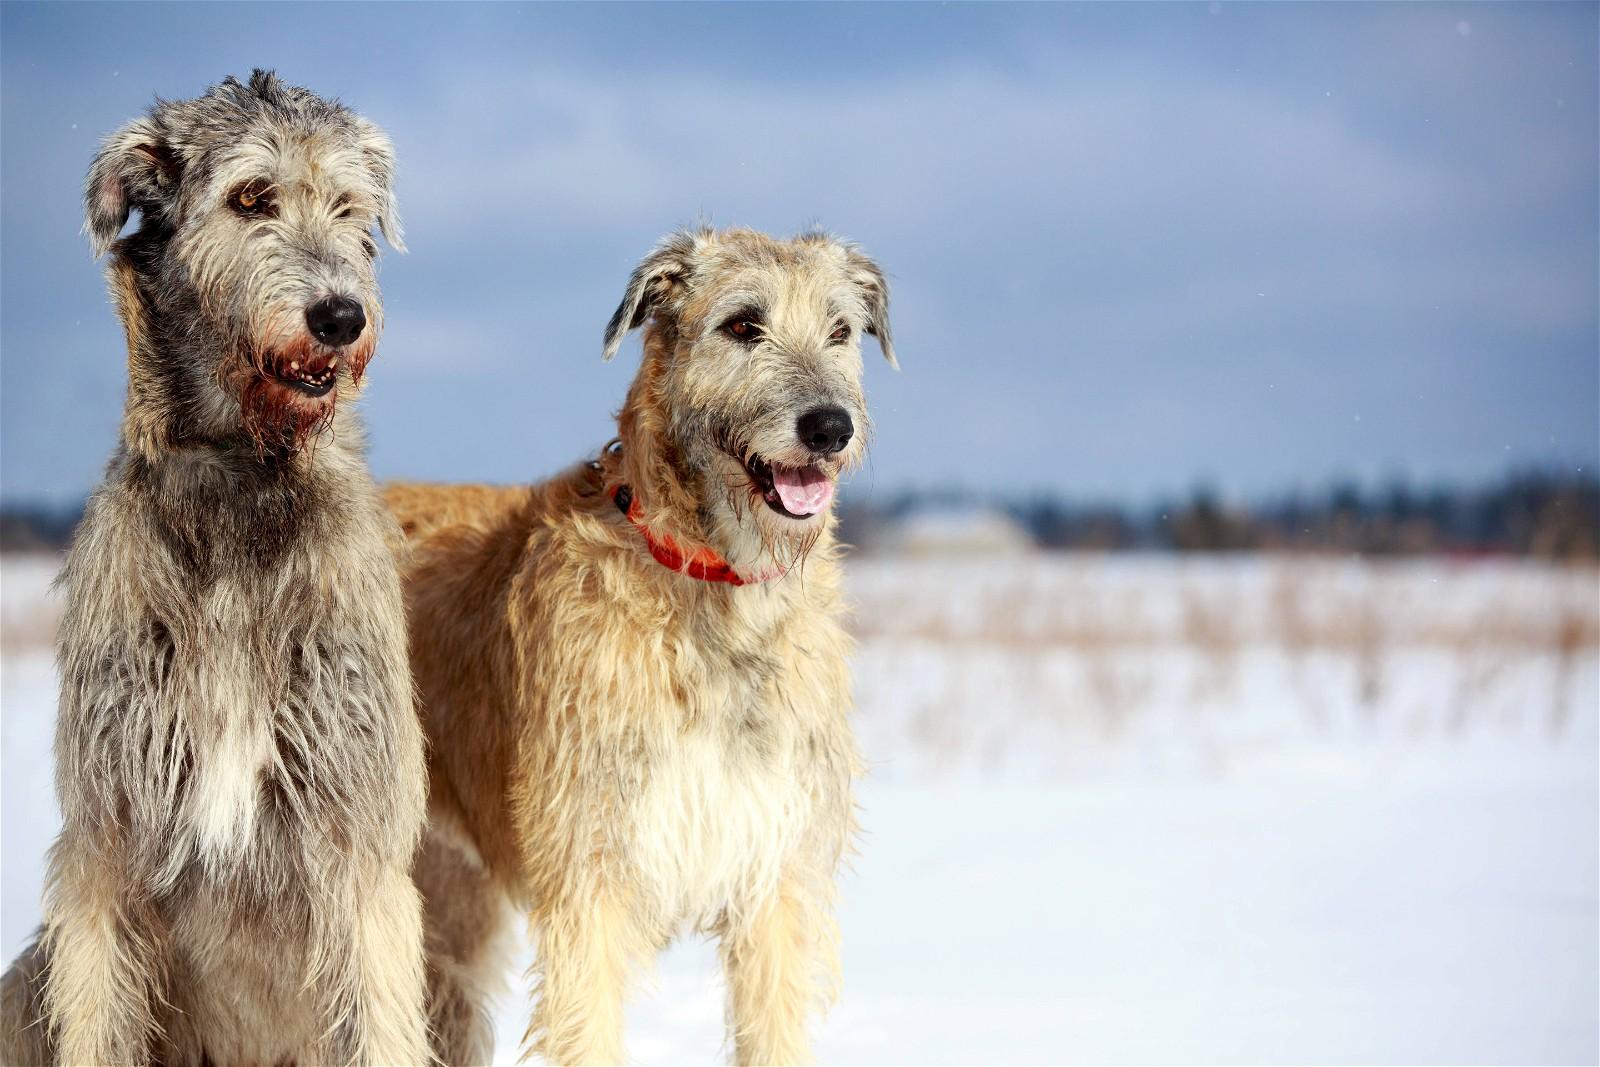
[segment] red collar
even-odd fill
[[[708,548],[699,549],[686,558],[681,548],[669,537],[656,538],[642,520],[642,507],[629,486],[619,485],[612,490],[612,499],[631,524],[641,532],[652,555],[663,566],[703,581],[725,583],[736,586],[746,585],[745,581],[723,557]]]

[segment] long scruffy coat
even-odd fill
[[[416,904],[403,880],[421,819],[422,748],[407,676],[401,602],[387,543],[391,522],[380,509],[359,452],[359,431],[347,425],[301,469],[218,477],[205,469],[160,471],[130,458],[93,503],[63,576],[68,605],[60,645],[64,692],[59,744],[69,830],[51,861],[57,893],[66,888],[59,871],[69,863],[91,866],[70,881],[74,893],[118,892],[152,910],[151,923],[166,934],[165,983],[150,991],[172,1002],[163,1029],[181,1061],[202,1047],[215,1062],[243,1062],[269,1051],[306,1058],[402,1054],[406,1032],[384,1034],[374,1047],[359,1018],[371,996],[392,997],[390,1025],[405,1025],[417,949]],[[323,1032],[343,1019],[346,1031],[329,1042]],[[154,557],[177,566],[149,568]]]
[[[354,418],[340,414],[333,439],[286,468],[234,467],[200,451],[156,463],[123,449],[90,504],[61,577],[66,604],[58,644],[62,689],[56,752],[65,828],[51,855],[45,938],[5,980],[7,1062],[44,1062],[47,1023],[18,1032],[19,1014],[34,1018],[44,970],[58,1016],[97,1020],[90,1033],[66,1026],[59,1035],[60,1063],[381,1062],[416,1051],[421,1032],[420,911],[406,872],[424,811],[422,742],[406,673],[402,602],[388,541],[392,525],[366,475]]]
[[[610,489],[630,477],[623,456],[611,454],[532,489],[397,485],[385,495],[415,545],[407,582],[415,673],[430,741],[433,838],[419,870],[430,927],[434,1022],[446,1062],[481,1062],[488,1036],[474,992],[489,984],[499,960],[491,947],[504,896],[532,911],[540,941],[541,1002],[529,1038],[548,1059],[620,1058],[620,1002],[629,968],[654,954],[684,925],[720,935],[731,991],[730,1017],[741,1060],[803,1058],[803,1019],[831,991],[837,967],[832,880],[854,828],[852,786],[859,764],[849,724],[848,653],[831,522],[800,568],[780,580],[740,587],[699,581],[659,564],[611,498]],[[458,846],[484,869],[449,855]]]
[[[266,379],[267,364],[312,351],[309,341],[235,334],[256,312],[335,281],[354,286],[377,318],[372,242],[356,209],[385,210],[383,229],[396,239],[388,189],[393,156],[380,132],[351,113],[258,70],[247,86],[230,79],[195,101],[163,102],[111,138],[89,174],[87,226],[97,250],[111,250],[111,283],[128,341],[129,387],[120,444],[78,530],[60,580],[66,606],[56,645],[61,687],[55,758],[64,827],[49,859],[44,931],[0,983],[0,1061],[11,1064],[415,1064],[427,1059],[421,909],[409,871],[427,808],[423,743],[408,673],[404,610],[393,548],[401,539],[365,468],[363,431],[349,406],[376,333],[339,352],[338,406],[304,403]],[[216,166],[239,169],[257,190],[262,167],[281,177],[282,220],[238,218],[210,175]],[[279,318],[303,334],[306,311],[296,302]],[[258,418],[294,414],[290,445],[275,418],[265,434]],[[139,232],[117,239],[132,207],[142,213]],[[344,211],[337,241],[323,215]],[[213,253],[185,261],[181,249],[194,245]],[[195,290],[202,277],[228,292]],[[252,408],[251,395],[280,398]]]

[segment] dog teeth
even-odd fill
[[[292,361],[289,368],[293,371],[297,371],[301,368],[298,361]]]
[[[330,359],[327,366],[329,371],[336,369],[338,365],[338,361],[336,357],[335,359]]]

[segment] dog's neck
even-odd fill
[[[686,554],[672,539],[656,534],[644,520],[642,502],[635,496],[631,487],[622,481],[609,488],[609,495],[625,518],[639,531],[654,558],[665,567],[703,581],[741,586],[750,583],[728,561],[716,553],[704,551]]]
[[[618,465],[621,479],[645,508],[650,525],[691,553],[701,550],[718,551],[718,546],[712,545],[703,519],[700,499],[679,450],[671,442],[667,429],[640,397],[641,389],[636,382],[618,419],[618,439],[621,447],[609,457]]]

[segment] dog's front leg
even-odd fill
[[[540,945],[536,969],[538,1002],[525,1042],[524,1058],[535,1052],[551,1064],[582,1065],[619,1064],[625,1061],[623,1007],[629,973],[644,949],[625,908],[603,893],[589,900],[571,899],[538,908],[534,916]]]
[[[837,971],[837,927],[829,910],[789,882],[745,915],[726,922],[721,933],[721,953],[729,987],[729,1021],[738,1065],[804,1064],[812,1059],[806,1033],[807,1017],[830,1001]]]
[[[51,854],[43,944],[48,957],[44,994],[45,1011],[61,1065],[135,1065],[149,1063],[161,1029],[153,1011],[161,998],[165,975],[165,936],[155,909],[114,859],[120,853],[114,848],[91,849],[65,835]]]
[[[355,940],[356,1024],[353,1039],[354,1062],[365,1067],[401,1067],[430,1064],[425,1004],[425,990],[420,897],[407,872],[390,866],[357,887]]]

